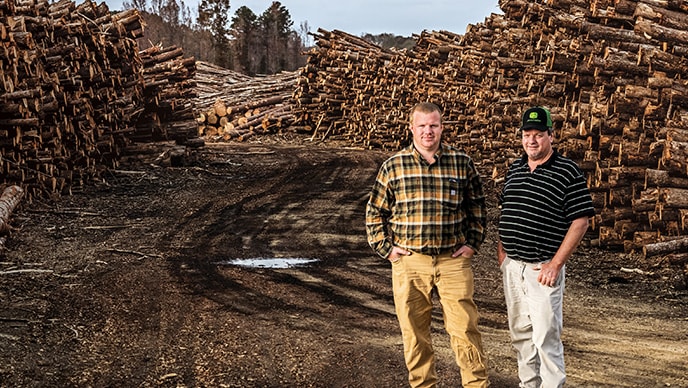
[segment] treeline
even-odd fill
[[[250,75],[263,74],[272,74],[285,70],[289,71],[299,69],[305,62],[302,52],[307,48],[309,27],[304,23],[300,26],[298,33],[293,27],[293,22],[288,10],[279,2],[275,1],[259,16],[247,7],[242,6],[230,17],[230,0],[200,0],[196,14],[181,0],[127,0],[122,3],[125,9],[135,8],[140,11],[146,23],[144,38],[139,39],[139,46],[143,49],[156,44],[182,47],[186,55],[230,69]]]
[[[193,10],[181,0],[124,0],[123,9],[135,8],[140,11],[146,24],[143,38],[139,39],[139,45],[142,50],[153,45],[174,46],[183,47],[185,55],[229,69],[249,75],[264,74],[273,74],[283,71],[292,71],[304,66],[306,59],[303,54],[310,46],[310,27],[305,20],[295,29],[289,10],[278,1],[273,1],[271,5],[259,15],[246,6],[239,7],[232,15],[230,8],[230,0],[201,0],[197,10]],[[415,39],[387,34],[374,35],[365,34],[362,38],[386,48],[412,48]]]

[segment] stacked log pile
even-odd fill
[[[0,31],[2,66],[2,82],[0,86],[0,98],[2,102],[0,125],[2,144],[2,172],[5,182],[14,182],[29,186],[26,194],[30,196],[46,192],[61,191],[90,179],[98,173],[97,166],[114,164],[117,144],[111,138],[128,129],[121,124],[130,121],[141,98],[140,63],[129,58],[136,58],[136,46],[133,40],[141,30],[141,18],[124,15],[119,19],[113,18],[105,7],[86,2],[78,6],[71,2],[63,1],[51,4],[46,1],[5,2],[0,7]]]
[[[393,67],[393,59],[401,54],[393,52],[341,31],[330,32],[320,29],[316,35],[317,46],[310,51],[307,64],[301,71],[294,97],[298,103],[297,122],[302,124],[316,135],[331,138],[340,138],[355,144],[364,144],[374,147],[388,146],[395,147],[406,138],[406,133],[394,131],[395,127],[403,117],[401,111],[410,99],[412,88],[406,85],[395,85],[395,79],[399,79],[404,73]],[[404,67],[409,71],[409,77],[406,82],[411,83],[415,74],[424,74],[423,68]]]
[[[174,140],[180,143],[184,143],[189,139],[197,137],[196,107],[195,102],[197,95],[195,78],[196,68],[195,57],[185,57],[182,48],[171,46],[165,48],[159,45],[155,45],[147,49],[140,51],[139,55],[143,63],[144,95],[145,106],[144,111],[135,124],[136,132],[127,138],[138,143],[166,140]]]
[[[272,75],[252,77],[205,63],[199,62],[196,78],[199,89],[195,103],[199,112],[197,116],[198,135],[209,141],[244,140],[256,134],[273,134],[292,126],[294,117],[292,113],[292,95],[299,72],[283,72]]]
[[[599,1],[582,8],[581,3],[553,3],[549,6],[535,3],[503,2],[505,14],[523,25],[531,23],[545,26],[538,39],[548,47],[537,53],[549,77],[560,76],[561,93],[557,93],[560,102],[551,105],[560,108],[561,147],[568,155],[577,159],[586,172],[599,211],[594,225],[602,245],[623,247],[627,251],[638,249],[663,237],[680,237],[688,234],[688,203],[682,199],[688,194],[679,182],[688,176],[680,143],[667,138],[688,128],[684,92],[686,83],[680,80],[688,65],[683,41],[658,35],[653,29],[662,28],[665,33],[677,25],[688,27],[685,10],[680,10],[679,3],[663,2]],[[536,91],[543,92],[549,82],[539,84]],[[677,179],[666,179],[660,184],[659,176]]]
[[[197,61],[196,66],[195,81],[197,94],[196,99],[196,104],[203,110],[211,106],[215,99],[223,97],[232,93],[228,93],[235,84],[252,80],[251,76],[231,70],[203,61]]]
[[[1,0],[0,5],[0,148],[2,154],[2,176],[4,184],[17,184],[24,187],[29,198],[67,192],[99,177],[106,168],[117,167],[119,151],[131,140],[127,136],[137,135],[137,122],[146,112],[159,110],[159,104],[173,97],[144,83],[164,61],[160,57],[144,63],[135,40],[143,36],[143,21],[136,9],[112,14],[104,3],[97,5],[89,0],[79,5],[67,0],[50,3],[46,0]]]
[[[600,246],[634,250],[668,239],[682,241],[688,237],[688,82],[682,79],[688,68],[688,6],[677,0],[549,0],[543,1],[503,0],[499,3],[505,15],[492,15],[483,23],[469,26],[464,36],[444,31],[423,32],[417,38],[417,48],[408,52],[383,51],[343,32],[318,30],[315,48],[309,52],[308,65],[302,69],[294,95],[296,122],[314,133],[324,127],[329,135],[344,138],[358,145],[394,150],[408,143],[408,106],[422,100],[434,101],[445,109],[447,141],[465,148],[497,182],[502,178],[509,162],[520,154],[520,144],[515,133],[523,110],[532,105],[544,105],[552,110],[558,149],[578,162],[586,173],[598,212],[593,228]]]

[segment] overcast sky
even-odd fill
[[[307,22],[311,32],[316,32],[319,27],[328,30],[341,30],[357,36],[366,33],[376,34],[383,33],[391,33],[396,35],[407,36],[427,30],[446,30],[464,35],[468,24],[475,24],[481,22],[492,13],[501,13],[497,0],[331,0],[281,0],[281,4],[288,10],[294,23],[293,28],[298,31],[302,22]],[[257,15],[261,14],[271,5],[273,0],[230,0],[230,14],[234,14],[240,6],[247,6]],[[121,0],[105,0],[112,11],[121,9]],[[197,0],[185,0],[184,3],[195,11]]]

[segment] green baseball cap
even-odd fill
[[[529,109],[525,111],[522,117],[522,124],[519,130],[536,129],[540,131],[546,131],[551,130],[553,125],[550,112],[546,108],[537,106]]]

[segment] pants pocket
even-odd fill
[[[504,272],[507,264],[510,260],[508,256],[507,255],[500,265],[499,268],[502,272]]]

